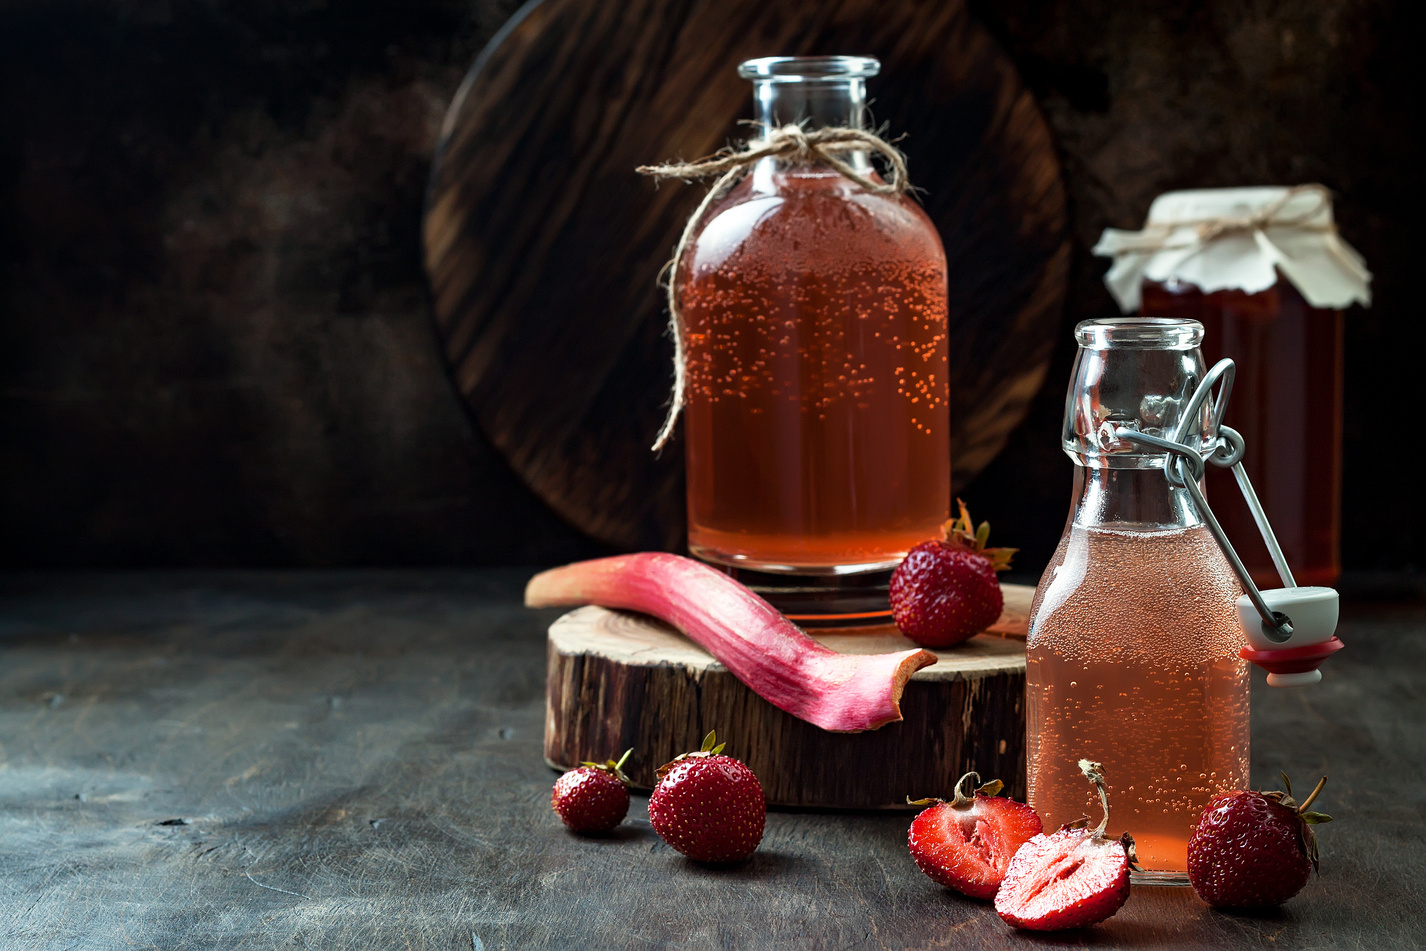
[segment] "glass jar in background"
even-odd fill
[[[1240,583],[1185,488],[1170,484],[1162,455],[1145,451],[1113,435],[1118,426],[1169,438],[1206,370],[1199,348],[1204,328],[1194,321],[1126,318],[1083,322],[1076,329],[1079,350],[1066,401],[1062,447],[1076,464],[1073,506],[1062,539],[1038,585],[1031,608],[1027,646],[1027,799],[1051,829],[1096,811],[1095,793],[1076,768],[1081,757],[1099,761],[1109,782],[1114,831],[1132,833],[1145,873],[1135,881],[1186,882],[1187,840],[1205,805],[1218,792],[1249,787],[1249,679],[1247,665],[1238,655],[1244,641],[1235,606]],[[1201,444],[1217,428],[1206,412],[1188,436]]]
[[[1299,584],[1332,586],[1340,574],[1344,311],[1311,306],[1290,282],[1283,280],[1256,294],[1228,288],[1208,293],[1193,285],[1173,279],[1165,282],[1147,281],[1142,285],[1141,315],[1197,320],[1205,327],[1204,358],[1210,366],[1225,357],[1234,359],[1237,369],[1233,390],[1233,424],[1252,449],[1242,460]],[[1228,470],[1210,466],[1206,486],[1217,516],[1257,585],[1277,588],[1280,579],[1247,505]]]
[[[936,228],[913,198],[873,192],[830,168],[765,156],[704,214],[680,262],[677,281],[686,370],[685,436],[690,552],[726,568],[802,623],[872,623],[889,615],[885,581],[911,547],[936,535],[949,515],[950,486],[946,259]],[[739,74],[753,82],[757,125],[766,129],[799,122],[806,129],[865,126],[866,79],[880,70],[875,58],[839,57],[773,57],[742,63]],[[843,159],[863,174],[876,178],[867,152],[848,152]]]
[[[1210,365],[1225,356],[1236,361],[1233,422],[1251,448],[1243,462],[1299,584],[1331,586],[1340,572],[1344,309],[1353,303],[1370,304],[1369,275],[1360,256],[1336,235],[1330,193],[1319,184],[1289,188],[1244,188],[1170,192],[1155,199],[1142,232],[1107,230],[1094,252],[1116,258],[1105,281],[1123,309],[1146,316],[1198,320],[1206,329],[1203,351]],[[1211,468],[1207,488],[1220,521],[1258,585],[1277,586],[1279,578],[1247,506],[1226,470]]]

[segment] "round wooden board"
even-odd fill
[[[1050,131],[1008,58],[959,2],[932,0],[633,0],[541,0],[522,9],[480,55],[450,108],[435,160],[424,222],[425,253],[441,343],[455,383],[480,426],[531,488],[572,524],[598,539],[628,549],[680,549],[685,541],[681,444],[656,457],[649,451],[670,394],[672,347],[656,277],[704,188],[653,184],[632,171],[637,164],[705,155],[747,134],[737,121],[751,116],[750,86],[734,74],[738,61],[769,54],[856,53],[880,56],[884,72],[870,83],[874,113],[909,155],[911,175],[946,245],[950,278],[953,477],[961,487],[992,459],[1040,386],[1056,334],[1069,259],[1064,187]]]
[[[682,752],[695,749],[709,729],[716,729],[729,754],[745,761],[760,779],[770,804],[789,807],[906,808],[906,797],[949,796],[956,778],[969,769],[1004,780],[1011,795],[1024,800],[1024,641],[1018,637],[986,633],[939,655],[939,662],[914,674],[901,700],[903,720],[863,734],[830,733],[789,715],[755,694],[708,654],[673,629],[642,615],[584,606],[558,619],[549,631],[545,755],[551,765],[564,770],[584,761],[602,761],[634,748],[626,771],[637,786],[652,788],[657,768]],[[846,653],[891,652],[916,646],[891,628],[813,636],[827,646]],[[1032,588],[1006,585],[1008,610],[993,630],[1023,633]]]

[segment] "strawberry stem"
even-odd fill
[[[973,803],[976,788],[980,785],[980,778],[978,773],[973,770],[963,775],[956,784],[952,804],[953,808],[963,808]]]
[[[1299,806],[1297,811],[1300,813],[1304,812],[1318,796],[1324,787],[1327,780],[1325,775],[1319,782],[1314,789]]]
[[[1104,814],[1095,834],[1103,836],[1109,820],[1109,803],[1106,782],[1102,770],[1102,764],[1085,759],[1080,759],[1077,764],[1082,773],[1095,787],[1098,792]]]
[[[997,779],[982,784],[979,774],[974,771],[969,771],[960,778],[955,786],[953,799],[951,803],[953,808],[965,808],[973,804],[976,794],[982,794],[988,796],[996,796],[1004,787],[1003,782]]]
[[[614,769],[616,773],[622,770],[622,768],[628,760],[633,752],[633,748],[628,748],[614,765]]]

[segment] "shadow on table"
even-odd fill
[[[730,864],[713,864],[699,862],[680,856],[681,871],[701,877],[716,878],[720,880],[758,881],[802,874],[813,874],[814,865],[801,857],[760,849],[744,861]]]

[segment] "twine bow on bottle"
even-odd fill
[[[687,222],[670,261],[664,266],[671,335],[674,341],[674,385],[668,412],[651,449],[661,451],[671,437],[685,400],[686,376],[683,332],[678,304],[677,267],[694,236],[697,227],[710,206],[752,166],[766,158],[780,158],[796,165],[824,165],[875,194],[898,195],[910,190],[905,157],[894,145],[872,132],[848,127],[831,127],[809,131],[796,124],[772,129],[740,150],[728,149],[691,162],[640,166],[635,171],[659,181],[666,179],[694,180],[719,176]],[[885,182],[863,172],[838,156],[860,151],[876,152],[886,160],[890,175]]]

